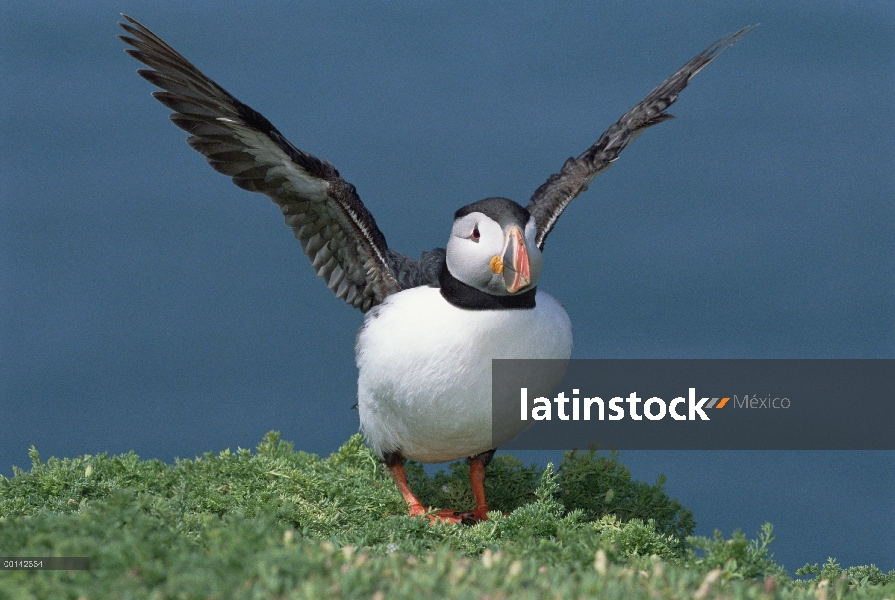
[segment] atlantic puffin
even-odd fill
[[[670,76],[614,124],[585,153],[570,159],[535,192],[526,206],[496,196],[457,209],[446,247],[423,253],[417,260],[392,250],[354,188],[331,164],[293,146],[266,118],[224,90],[143,25],[125,14],[126,23],[119,23],[128,34],[119,36],[129,47],[126,52],[149,67],[137,73],[162,90],[152,95],[174,112],[169,118],[189,135],[187,143],[207,158],[208,163],[243,189],[268,195],[279,207],[315,271],[337,297],[366,314],[356,340],[359,424],[368,444],[384,462],[407,504],[410,515],[451,522],[487,520],[488,509],[484,489],[484,473],[497,447],[521,431],[506,427],[498,440],[493,435],[491,407],[491,358],[570,358],[572,346],[571,323],[560,301],[537,288],[546,239],[567,205],[616,160],[627,144],[646,128],[673,117],[665,111],[700,70],[753,29],[749,26],[714,43]],[[431,513],[408,488],[404,459],[433,463],[468,458],[475,509],[471,512],[448,510]]]

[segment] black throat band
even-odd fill
[[[460,281],[453,276],[445,265],[442,269],[439,278],[440,294],[451,304],[462,309],[479,310],[530,309],[535,308],[536,286],[520,294],[503,296],[494,296],[472,287]]]

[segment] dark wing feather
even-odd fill
[[[750,26],[716,42],[686,64],[657,87],[638,104],[631,109],[604,133],[595,144],[577,158],[569,158],[558,174],[554,174],[535,191],[527,207],[536,220],[537,228],[536,240],[538,247],[542,249],[547,236],[566,207],[574,198],[587,189],[588,185],[597,174],[607,169],[629,143],[646,128],[674,117],[664,111],[677,100],[679,94],[694,76],[725,50],[730,47],[756,27]]]
[[[171,121],[191,135],[186,141],[205,157],[213,169],[231,177],[240,188],[267,195],[279,206],[317,274],[338,297],[365,312],[391,294],[402,289],[396,278],[387,244],[372,216],[360,200],[353,185],[345,181],[332,165],[296,148],[265,118],[220,87],[144,26],[123,14],[129,23],[119,23],[131,36],[118,36],[131,47],[126,52],[152,69],[137,71],[140,75],[163,90],[152,95],[173,111]]]

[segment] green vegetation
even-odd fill
[[[43,461],[32,447],[32,471],[15,470],[13,479],[0,478],[0,556],[90,556],[90,571],[5,571],[0,574],[0,598],[415,598],[431,596],[461,598],[572,598],[597,596],[611,598],[834,598],[895,598],[895,571],[883,575],[875,566],[843,569],[834,561],[802,568],[797,574],[815,576],[811,581],[792,581],[769,553],[773,530],[767,524],[753,542],[737,531],[730,540],[688,537],[694,529],[692,514],[664,492],[662,479],[654,485],[635,482],[614,455],[568,452],[558,470],[541,470],[499,454],[488,468],[487,491],[494,510],[489,521],[472,526],[450,526],[406,517],[406,507],[386,471],[357,435],[327,459],[300,452],[271,432],[253,453],[242,449],[177,462],[174,466],[130,454]],[[419,465],[408,465],[411,484],[425,503],[437,507],[472,508],[466,465],[461,463],[429,478]]]

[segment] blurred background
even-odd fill
[[[649,130],[567,210],[548,240],[540,287],[563,301],[573,322],[576,358],[895,358],[895,176],[895,9],[889,2],[698,3],[558,2],[548,6],[468,3],[260,3],[3,2],[0,15],[0,474],[30,466],[26,451],[33,443],[44,457],[127,452],[167,461],[257,444],[266,431],[278,430],[299,449],[328,455],[358,429],[353,339],[363,316],[334,297],[316,277],[273,203],[238,189],[189,148],[116,36],[120,11],[136,17],[221,85],[271,120],[298,147],[331,162],[355,185],[392,247],[411,256],[445,243],[456,208],[494,194],[525,202],[537,187],[672,72],[718,38],[754,22],[762,25],[696,77],[671,111],[678,119]],[[700,535],[741,528],[752,538],[765,520],[775,524],[774,557],[790,570],[834,556],[846,565],[875,563],[886,572],[895,566],[895,452],[816,452],[622,452],[622,460],[640,480],[667,474],[667,490],[694,511]],[[559,461],[560,452],[518,454],[530,462]]]

